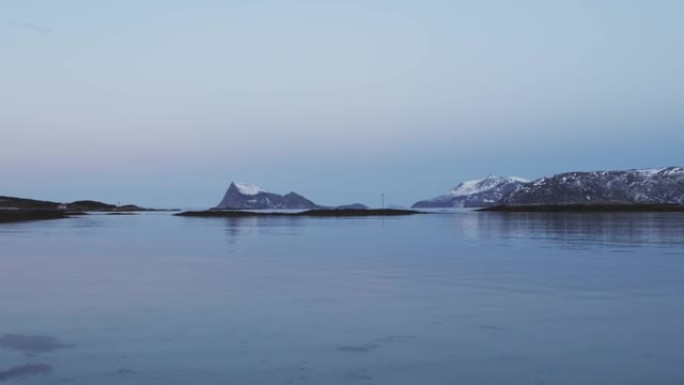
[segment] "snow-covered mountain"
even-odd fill
[[[412,205],[412,208],[440,208],[463,207],[485,207],[490,206],[501,199],[504,196],[516,190],[529,181],[525,179],[516,177],[502,177],[490,176],[484,179],[468,181],[461,183],[445,194],[434,198],[417,202]]]
[[[222,200],[214,209],[239,209],[246,210],[273,209],[309,209],[320,208],[316,204],[300,195],[293,192],[283,195],[271,193],[260,187],[244,183],[240,183],[232,182],[226,192]]]
[[[659,169],[639,169],[623,171],[569,172],[542,178],[526,184],[507,194],[496,204],[507,205],[542,204],[550,205],[567,204],[684,204],[684,168],[678,167],[670,167]]]

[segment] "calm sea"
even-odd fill
[[[181,218],[162,213],[121,216],[93,215],[73,219],[0,225],[0,381],[13,384],[413,384],[684,384],[684,214],[507,214],[463,212],[393,218]]]

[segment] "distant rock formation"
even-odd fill
[[[41,210],[74,211],[112,212],[151,211],[155,210],[149,209],[134,205],[127,205],[119,206],[91,200],[81,200],[69,203],[63,203],[4,196],[0,196],[0,210]]]
[[[491,206],[505,196],[518,189],[529,181],[525,179],[516,177],[502,177],[490,176],[484,179],[468,181],[461,183],[445,194],[431,199],[419,201],[413,204],[411,208],[458,208],[481,207]]]
[[[225,210],[252,210],[275,209],[314,209],[322,207],[294,192],[283,195],[268,192],[263,188],[249,184],[232,182],[226,192],[222,200],[214,209]]]
[[[344,210],[365,210],[369,209],[369,207],[363,204],[359,203],[354,203],[352,204],[342,205],[335,207],[335,209]]]
[[[80,200],[82,201],[77,201],[70,203],[66,205],[69,210],[86,211],[113,211],[118,207],[115,205],[109,204],[97,201],[89,200]]]
[[[508,193],[496,205],[557,205],[580,204],[588,205],[625,204],[635,205],[644,204],[657,204],[684,205],[684,168],[678,167],[670,167],[659,169],[638,169],[622,171],[568,172],[538,179]]]
[[[15,210],[19,209],[30,210],[28,209],[43,210],[56,210],[64,205],[56,202],[36,200],[30,199],[11,197],[4,196],[0,196],[0,209],[8,210],[9,209]]]
[[[316,209],[292,212],[293,211],[270,211],[248,210],[216,210],[216,209],[201,211],[190,211],[174,214],[175,216],[188,217],[223,218],[263,217],[359,217],[382,216],[400,216],[421,214],[421,211],[410,210],[388,209],[345,209],[325,208],[323,209]]]

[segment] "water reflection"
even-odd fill
[[[0,381],[5,381],[17,378],[41,374],[48,374],[52,372],[52,366],[47,364],[24,364],[12,367],[7,370],[0,370]]]
[[[299,234],[304,224],[301,218],[285,217],[237,217],[233,218],[218,218],[223,221],[225,232],[228,237],[228,242],[232,245],[236,244],[239,240],[245,238],[270,235],[287,235],[291,236]]]
[[[0,348],[4,348],[16,351],[22,352],[28,355],[51,352],[55,350],[74,347],[73,345],[61,343],[55,337],[42,335],[5,334],[0,339]]]
[[[31,230],[23,233],[0,233],[0,306],[0,381],[31,384],[271,384],[386,384],[457,383],[480,384],[582,384],[610,378],[612,383],[679,383],[683,375],[680,363],[683,359],[684,285],[684,216],[667,214],[505,214],[462,212],[394,218],[182,218],[159,214],[127,217],[101,217],[101,226],[75,227],[80,219],[18,225],[11,230]],[[624,249],[640,246],[637,253],[611,254],[601,250]]]
[[[384,239],[385,227],[390,226],[391,243],[408,245],[413,242],[425,242],[432,243],[439,232],[445,231],[473,244],[485,244],[489,246],[514,246],[521,242],[538,242],[540,247],[548,246],[569,249],[581,249],[607,247],[624,249],[647,246],[684,250],[684,214],[680,213],[499,213],[457,212],[453,213],[440,213],[409,218],[392,218],[388,224],[384,218],[344,219],[279,217],[223,218],[219,220],[231,246],[248,239],[268,238],[272,241],[283,238],[306,237],[316,233],[309,241],[328,237],[332,240],[338,240],[336,236],[344,236],[354,244],[377,242],[372,238]],[[434,224],[446,221],[450,224],[445,228],[437,228]],[[212,218],[206,226],[212,226],[216,223]],[[429,234],[421,233],[422,229],[429,229]],[[343,234],[334,229],[345,229]]]
[[[245,236],[249,233],[255,234],[258,230],[258,217],[245,217],[243,218],[227,218],[223,219],[224,221],[225,231],[228,237],[228,242],[233,246],[240,238]]]
[[[453,222],[466,237],[473,238],[498,239],[512,241],[519,239],[533,239],[549,241],[563,248],[582,248],[603,246],[626,247],[638,247],[646,245],[674,248],[681,248],[684,244],[684,216],[680,213],[529,213],[464,213],[454,215]]]

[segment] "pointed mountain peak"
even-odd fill
[[[240,182],[231,182],[229,187],[220,203],[214,209],[243,209],[250,210],[273,209],[312,209],[320,207],[313,202],[294,192],[291,192],[286,195],[282,195],[270,192],[263,188],[258,186]]]

